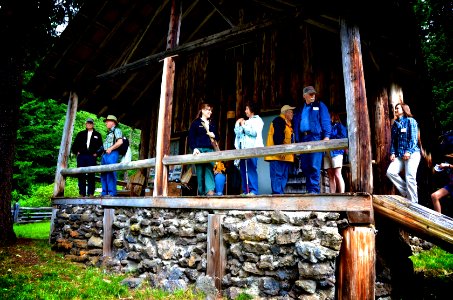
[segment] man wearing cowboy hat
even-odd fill
[[[117,118],[113,115],[108,115],[105,120],[105,124],[108,131],[103,145],[105,152],[101,160],[101,165],[105,165],[114,164],[118,162],[119,156],[118,148],[123,142],[123,135],[121,130],[117,127],[118,123]],[[117,174],[115,170],[111,172],[105,172],[101,173],[101,179],[102,191],[101,196],[117,196],[117,191],[116,187],[117,183]]]

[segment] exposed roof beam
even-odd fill
[[[210,36],[187,43],[169,50],[154,54],[125,65],[123,66],[96,76],[96,78],[100,80],[109,78],[145,67],[152,63],[158,62],[166,57],[178,55],[184,53],[189,53],[194,51],[198,51],[205,48],[217,46],[231,42],[246,38],[250,34],[263,30],[280,23],[288,23],[288,18],[284,19],[270,20],[257,24],[249,24],[232,28]]]

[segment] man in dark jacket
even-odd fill
[[[73,144],[71,150],[77,157],[77,167],[95,166],[98,154],[97,152],[101,147],[103,143],[101,134],[94,129],[94,121],[91,117],[86,120],[86,129],[77,134]],[[91,197],[94,195],[95,187],[95,173],[85,173],[79,175],[78,179],[79,193],[81,197],[85,197],[87,195]]]

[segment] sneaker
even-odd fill
[[[215,194],[215,192],[211,190],[212,191],[208,191],[206,194],[206,196],[214,196]]]
[[[247,196],[256,196],[256,194],[252,192],[251,192],[247,194],[245,195]]]

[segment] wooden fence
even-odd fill
[[[30,223],[38,222],[46,220],[50,220],[52,216],[52,207],[22,207],[17,203],[11,208],[11,212],[13,217],[13,223],[19,224]]]

